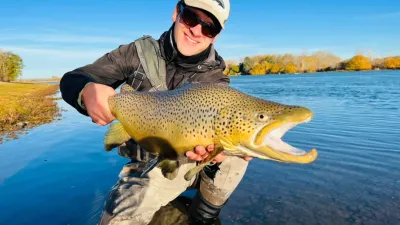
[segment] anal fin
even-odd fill
[[[120,146],[131,138],[124,128],[120,122],[118,122],[110,125],[110,127],[106,134],[104,141],[104,143],[106,151],[109,151],[116,147]]]

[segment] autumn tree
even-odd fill
[[[390,57],[385,59],[384,62],[384,67],[387,69],[400,69],[400,56],[396,56],[398,57]]]
[[[226,67],[223,72],[224,75],[229,75],[230,71],[231,71],[232,67],[238,64],[236,60],[227,60],[225,61]]]
[[[243,59],[242,68],[242,72],[245,74],[249,74],[251,69],[254,67],[255,63],[253,59],[249,57],[245,57],[244,61]]]
[[[297,72],[297,68],[295,64],[292,62],[288,63],[284,68],[284,73],[293,74]]]
[[[366,57],[362,55],[357,55],[353,57],[349,60],[349,61],[346,66],[346,70],[353,70],[357,71],[364,70],[368,70],[372,69],[372,66],[370,60]]]
[[[266,74],[266,72],[265,67],[261,64],[257,64],[257,65],[253,67],[250,71],[250,74],[253,75],[262,75]]]
[[[16,79],[21,75],[23,66],[23,62],[21,58],[17,55],[10,52],[4,52],[0,51],[0,81],[12,81]]]
[[[279,63],[275,63],[277,64],[273,64],[273,66],[271,68],[270,73],[274,74],[278,74],[281,73],[283,69],[283,65]]]

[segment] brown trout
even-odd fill
[[[299,124],[310,121],[313,117],[313,112],[305,107],[281,104],[256,97],[247,94],[227,85],[203,83],[204,84],[189,84],[174,90],[151,92],[137,92],[127,85],[123,85],[120,93],[109,98],[109,104],[111,112],[119,122],[111,124],[104,141],[106,150],[109,151],[132,138],[136,142],[147,151],[158,156],[148,164],[146,172],[155,166],[160,167],[166,179],[174,179],[177,174],[179,166],[179,159],[184,156],[185,152],[193,149],[198,145],[206,146],[210,144],[215,144],[215,150],[197,166],[185,174],[185,179],[189,180],[213,160],[216,155],[222,152],[230,156],[249,156],[261,159],[292,163],[311,163],[316,159],[318,154],[315,148],[308,152],[292,146],[281,140],[282,136],[290,129]]]

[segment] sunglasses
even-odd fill
[[[194,27],[198,25],[199,24],[201,24],[202,28],[202,34],[210,38],[214,38],[220,31],[214,24],[207,23],[200,19],[198,15],[189,8],[182,5],[180,5],[180,15],[181,21],[185,24],[190,27]]]

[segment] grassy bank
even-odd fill
[[[46,123],[50,122],[57,118],[60,114],[60,111],[51,95],[56,94],[59,88],[58,85],[37,84],[23,83],[25,84],[13,83],[4,83],[0,82],[0,145],[3,141],[3,137],[10,138],[17,138],[19,133],[27,129]]]

